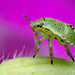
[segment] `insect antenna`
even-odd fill
[[[30,22],[32,22],[26,15],[22,15]]]

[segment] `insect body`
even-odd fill
[[[65,47],[65,49],[67,53],[71,58],[74,62],[74,59],[72,53],[71,55],[69,48],[68,49],[68,44],[74,46],[75,48],[75,28],[70,24],[64,23],[58,20],[50,18],[41,18],[33,22],[28,19],[27,16],[24,15],[24,17],[25,17],[31,22],[30,27],[33,31],[34,35],[35,43],[35,47],[36,51],[33,56],[34,58],[39,51],[40,45],[40,44],[42,41],[48,37],[49,51],[50,52],[51,64],[53,64],[53,58],[52,45],[52,41],[53,39],[57,39],[59,44],[60,44]],[[43,37],[38,40],[37,41],[37,37],[38,35],[42,35]],[[40,31],[36,33],[35,34],[35,30]],[[51,33],[51,35],[48,34]]]

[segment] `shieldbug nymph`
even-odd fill
[[[70,51],[68,47],[68,44],[74,46],[75,48],[75,28],[70,24],[65,23],[55,19],[49,18],[41,18],[37,20],[32,22],[29,18],[28,20],[28,18],[25,14],[24,17],[26,17],[28,21],[30,21],[31,22],[30,27],[33,31],[34,35],[35,44],[35,48],[36,50],[33,56],[34,58],[39,51],[40,45],[40,43],[48,37],[49,51],[50,52],[51,64],[53,64],[53,58],[52,45],[52,41],[53,39],[57,39],[59,44],[62,44],[60,45],[64,46],[65,49],[67,53],[71,58],[74,63],[74,58]],[[38,35],[42,35],[43,37],[38,40],[37,41],[37,37]],[[39,32],[35,33],[35,30]],[[51,33],[51,35],[48,34]]]

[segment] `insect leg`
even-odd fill
[[[45,35],[43,37],[39,39],[39,44],[49,36]]]
[[[67,51],[67,53],[71,58],[74,63],[74,59],[73,56],[70,51],[67,44],[61,41],[58,41],[60,44],[64,46],[66,51]]]
[[[51,64],[53,64],[53,54],[52,47],[52,43],[53,37],[52,37],[49,35],[48,37],[49,49],[51,61]]]
[[[35,47],[36,51],[33,56],[34,58],[39,51],[40,46],[40,42],[47,38],[47,37],[42,38],[44,37],[42,37],[39,42],[37,39],[37,36],[40,35],[44,35],[44,33],[40,32],[35,33],[36,32],[32,32],[34,33],[35,44]]]
[[[74,62],[74,60],[73,56],[70,51],[67,44],[64,45],[66,46],[64,46],[66,50],[68,55],[70,56],[73,62]]]

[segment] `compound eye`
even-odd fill
[[[37,27],[41,27],[45,24],[43,23],[42,23],[37,26]]]

